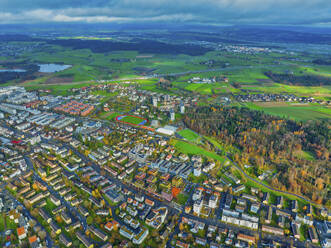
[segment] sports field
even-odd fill
[[[147,124],[148,122],[148,120],[142,117],[130,115],[120,115],[116,117],[116,121],[120,122],[121,123],[129,124],[137,126],[143,126]]]

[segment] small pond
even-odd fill
[[[71,65],[67,65],[53,64],[38,64],[38,66],[40,66],[39,72],[46,73],[52,73],[62,71],[71,67]]]

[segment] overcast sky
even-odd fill
[[[57,22],[121,22],[154,21],[194,23],[233,24],[261,24],[326,25],[331,25],[331,0],[0,0],[0,23],[34,23]]]

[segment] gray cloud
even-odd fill
[[[331,0],[87,0],[29,0],[0,0],[0,23],[28,23],[51,22],[122,22],[145,21],[188,22],[224,24],[309,24],[331,23]]]

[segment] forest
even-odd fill
[[[1,63],[1,65],[5,68],[12,69],[16,69],[16,68],[20,69],[25,70],[24,72],[8,71],[1,71],[0,69],[0,84],[2,84],[12,80],[24,81],[25,80],[32,80],[36,78],[37,77],[33,74],[38,71],[40,67],[39,66],[34,64],[30,64],[24,61],[22,62],[11,62]]]
[[[312,61],[314,64],[321,65],[331,65],[331,58],[327,60],[325,59],[316,59]]]
[[[269,71],[265,73],[265,75],[274,81],[278,83],[286,84],[288,85],[309,86],[316,86],[331,85],[331,78],[315,75],[307,75],[299,76],[292,74],[287,74],[289,73],[283,74],[279,74],[273,73]]]
[[[325,121],[309,122],[297,122],[268,115],[261,111],[257,111],[246,108],[232,107],[205,106],[190,108],[184,118],[185,124],[193,130],[203,135],[215,137],[220,141],[229,145],[234,145],[241,151],[232,155],[234,160],[240,165],[251,164],[254,169],[250,172],[252,176],[257,176],[268,170],[272,171],[276,171],[277,174],[271,178],[269,183],[276,188],[307,196],[318,203],[322,203],[330,206],[331,202],[330,191],[330,158],[331,140],[330,122]],[[305,154],[311,154],[312,158],[305,157]]]
[[[152,40],[138,39],[133,39],[129,42],[104,41],[98,40],[91,40],[69,39],[64,40],[48,40],[47,42],[54,45],[59,45],[65,47],[70,47],[74,49],[89,49],[95,53],[103,53],[117,51],[137,51],[140,53],[165,54],[169,54],[173,55],[180,54],[184,54],[194,56],[204,55],[207,52],[211,51],[211,49],[196,45],[186,44],[170,44],[162,42]]]
[[[224,28],[222,35],[229,38],[248,41],[271,42],[276,44],[279,43],[293,43],[316,44],[331,44],[331,36],[329,30],[320,30],[320,32],[312,32],[311,28],[307,27],[296,28],[288,27],[266,26],[249,26],[236,26],[235,29],[231,27]]]
[[[10,34],[2,35],[1,33],[0,38],[0,42],[10,42],[14,41],[23,42],[28,42],[39,41],[42,39],[34,38],[30,37],[30,36],[18,34]]]

